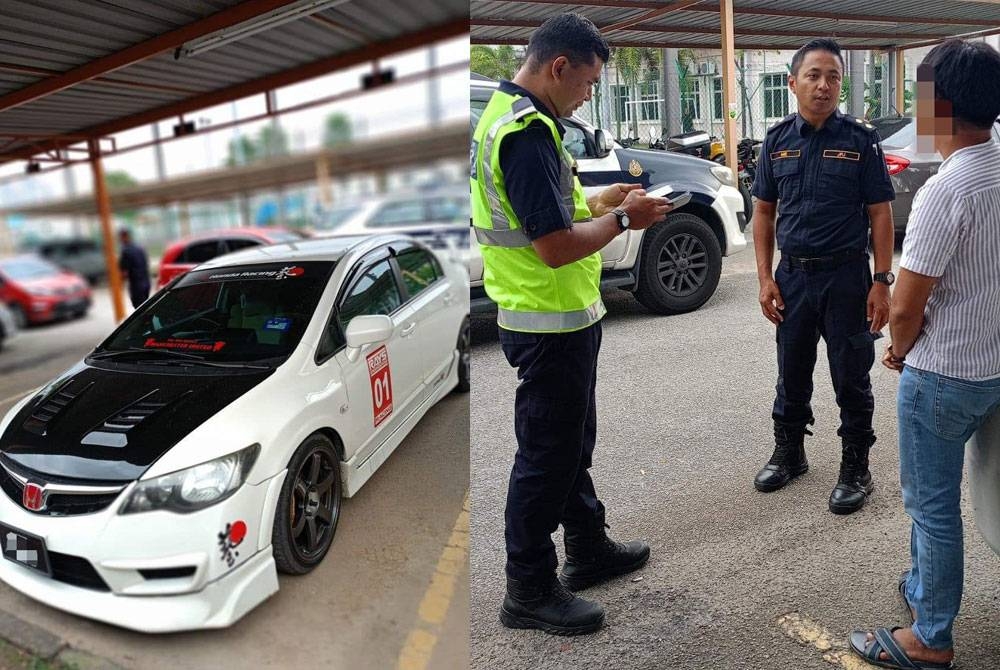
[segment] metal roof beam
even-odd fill
[[[699,3],[702,0],[681,0],[648,12],[644,14],[612,24],[600,30],[605,33],[626,29],[638,23],[664,15],[673,12],[678,11]]]
[[[74,132],[73,136],[102,137],[171,117],[254,95],[326,74],[338,70],[445,39],[468,33],[469,29],[468,19],[464,18],[379,43],[364,46],[352,51],[326,58],[252,81],[206,93],[140,113]],[[0,156],[0,163],[21,159],[28,159],[40,150],[25,149]],[[59,135],[39,145],[42,151],[73,143]]]
[[[994,27],[997,21],[986,19],[965,19],[892,16],[809,11],[788,11],[764,8],[735,6],[733,12],[737,15],[752,15],[803,18],[812,18],[866,22],[888,22],[935,25],[960,25]],[[659,10],[664,7],[663,2],[623,0],[509,0],[513,3],[526,4],[540,4],[627,9]],[[717,4],[699,4],[690,6],[678,11],[686,11],[719,14],[721,5]],[[473,7],[479,0],[470,0]]]
[[[635,40],[621,40],[607,39],[609,46],[616,47],[645,47],[657,49],[666,48],[720,50],[721,41],[709,42],[698,42]],[[737,40],[733,48],[753,51],[768,50],[796,50],[802,46],[802,42],[770,42],[763,44],[752,44]],[[470,44],[495,45],[511,45],[522,46],[527,44],[527,38],[506,38],[484,37],[472,35]],[[865,49],[884,50],[898,47],[904,49],[912,48],[909,44],[894,45],[890,44],[866,44],[864,45],[841,45],[843,50]]]
[[[0,97],[0,112],[38,99],[88,80],[160,54],[191,40],[243,22],[290,3],[295,0],[248,0],[237,5],[185,26],[107,56],[96,59],[66,72],[43,80]]]
[[[628,30],[639,32],[683,34],[704,34],[717,35],[721,33],[715,28],[681,26],[675,27],[641,24],[634,24]],[[471,18],[470,24],[474,26],[524,28],[538,28],[542,21]],[[733,29],[735,35],[793,37],[819,35],[821,31],[809,30],[800,31],[743,29],[737,27]],[[838,38],[878,39],[887,37],[885,33],[875,32],[848,32],[836,31],[828,33]],[[892,37],[904,39],[920,39],[933,40],[949,38],[952,34],[934,33],[903,33],[893,32]],[[598,29],[605,33],[614,28],[597,25]]]

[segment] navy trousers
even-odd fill
[[[778,379],[772,417],[777,422],[801,427],[814,421],[810,403],[813,389],[813,373],[817,356],[817,345],[821,335],[826,342],[831,376],[841,419],[838,435],[853,443],[868,446],[874,441],[872,422],[874,404],[869,374],[874,361],[874,341],[866,315],[867,296],[873,283],[867,257],[861,256],[832,269],[807,270],[791,266],[783,259],[774,274],[784,302],[783,321],[777,328]]]
[[[580,331],[554,334],[529,334],[500,329],[500,343],[508,362],[517,369],[519,381],[515,398],[515,430],[518,446],[509,482],[505,519],[507,557],[506,572],[510,578],[531,582],[549,579],[555,575],[557,559],[551,536],[561,522],[567,533],[590,534],[604,529],[604,507],[597,497],[589,472],[597,425],[595,396],[597,359],[601,341],[601,324],[597,323]]]

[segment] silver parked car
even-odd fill
[[[872,121],[883,137],[882,146],[890,176],[897,199],[892,203],[894,227],[897,236],[903,236],[912,205],[913,195],[932,175],[936,174],[942,161],[941,157],[937,152],[923,153],[918,151],[916,139],[916,128],[912,117],[876,119]],[[993,126],[993,137],[995,142],[1000,142],[1000,120]]]

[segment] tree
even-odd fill
[[[138,181],[125,171],[112,171],[105,173],[105,186],[110,190],[116,190],[130,187],[138,185]]]
[[[275,124],[267,124],[260,129],[258,136],[258,142],[259,148],[263,157],[269,157],[289,154],[289,143],[287,133],[279,126]]]
[[[329,115],[325,120],[323,145],[326,147],[333,147],[349,143],[352,138],[352,128],[350,120],[344,113],[336,112]]]
[[[512,79],[523,62],[523,55],[508,45],[493,47],[482,45],[473,45],[470,50],[470,71],[494,79]]]
[[[109,191],[114,191],[138,185],[138,181],[130,174],[122,170],[105,172],[105,185]],[[137,214],[135,210],[122,210],[115,213],[118,217],[126,221],[129,226],[134,225]]]
[[[262,127],[255,138],[243,135],[233,139],[229,143],[226,165],[230,167],[238,165],[248,164],[267,157],[285,155],[289,154],[289,142],[287,133],[280,126],[269,124]]]

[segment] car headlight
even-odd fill
[[[33,296],[44,297],[49,297],[57,295],[57,291],[54,289],[38,287],[33,287],[28,289],[28,293]]]
[[[259,453],[260,445],[255,444],[242,450],[205,463],[149,480],[139,482],[121,508],[119,514],[126,514],[158,510],[188,513],[196,511],[220,502],[235,493],[245,481],[248,474]]]
[[[735,186],[736,182],[732,170],[728,167],[719,165],[711,167],[711,173],[724,185]]]

